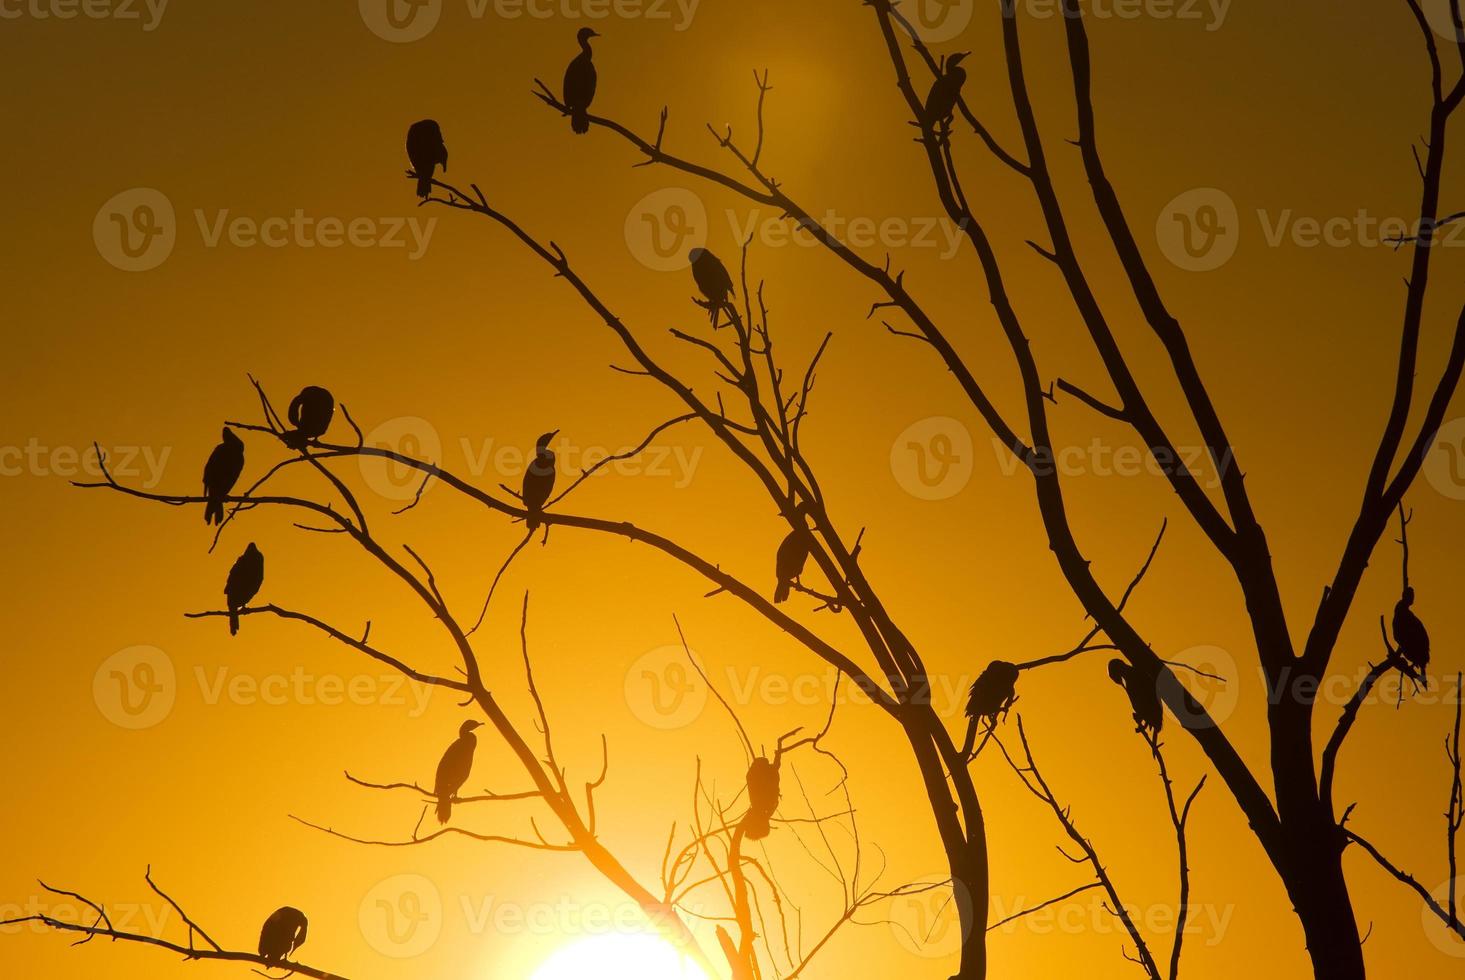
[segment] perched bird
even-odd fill
[[[1114,659],[1109,664],[1108,671],[1111,679],[1125,690],[1129,698],[1133,712],[1133,718],[1137,725],[1136,731],[1143,733],[1148,730],[1158,734],[1163,724],[1163,709],[1156,684],[1145,679],[1137,669],[1124,660]]]
[[[967,72],[959,64],[968,56],[969,52],[952,54],[946,61],[944,72],[937,77],[930,88],[924,109],[924,124],[929,127],[934,127],[953,116],[964,84],[967,78]]]
[[[541,436],[537,441],[535,458],[527,468],[523,479],[521,499],[528,513],[526,521],[529,532],[533,533],[540,525],[540,515],[553,490],[556,477],[556,455],[548,446],[559,430],[555,430]]]
[[[770,821],[778,805],[780,797],[780,774],[778,768],[766,758],[760,756],[753,761],[747,773],[746,780],[749,798],[749,809],[742,822],[747,838],[751,840],[761,840],[769,836],[771,830]]]
[[[467,720],[460,726],[458,738],[448,747],[441,759],[437,769],[433,793],[437,799],[436,813],[440,823],[445,824],[450,817],[452,799],[465,783],[470,773],[477,742],[473,730],[482,726],[479,721]]]
[[[812,540],[809,532],[802,527],[796,527],[781,543],[777,551],[775,567],[777,583],[774,596],[774,603],[782,603],[790,597],[792,585],[800,578],[812,546]]]
[[[1414,588],[1406,586],[1394,609],[1392,623],[1394,638],[1400,657],[1414,669],[1419,679],[1427,684],[1426,671],[1430,658],[1430,640],[1425,625],[1412,609],[1415,598]]]
[[[725,265],[710,251],[701,247],[691,249],[688,255],[695,283],[705,298],[713,328],[717,328],[720,313],[724,310],[735,316],[736,310],[729,302],[735,287]]]
[[[592,59],[590,39],[601,36],[593,29],[586,27],[578,31],[577,38],[581,51],[570,63],[565,73],[563,87],[563,102],[570,113],[573,133],[583,134],[589,131],[588,110],[594,98],[597,85],[597,74]]]
[[[303,450],[310,440],[317,439],[325,434],[333,418],[336,401],[327,389],[316,386],[306,386],[289,404],[288,419],[294,430],[284,435],[285,444],[297,450]]]
[[[1016,699],[1015,685],[1019,676],[1019,668],[1011,663],[999,660],[989,663],[971,687],[965,713],[970,720],[962,754],[970,755],[974,746],[979,721],[986,721],[989,730],[995,728],[998,716],[1006,712]]]
[[[222,524],[224,517],[223,497],[228,496],[243,471],[244,461],[244,447],[242,441],[229,427],[222,429],[222,441],[211,453],[203,472],[204,493],[207,499],[204,517],[206,523]]]
[[[258,947],[259,955],[269,963],[276,964],[286,960],[294,951],[302,946],[306,938],[308,923],[304,914],[296,908],[286,906],[280,908],[269,916],[262,927]]]
[[[406,147],[413,174],[417,178],[416,194],[425,199],[430,195],[435,166],[440,166],[446,173],[448,161],[448,154],[439,125],[435,120],[425,119],[410,125],[407,136]]]
[[[226,582],[225,593],[229,615],[230,635],[236,635],[239,628],[238,612],[247,606],[257,594],[263,583],[264,571],[264,557],[255,544],[251,542],[231,568]]]

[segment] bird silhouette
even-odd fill
[[[584,135],[589,129],[588,110],[595,96],[597,84],[597,74],[592,59],[590,39],[601,36],[595,31],[588,27],[578,30],[577,38],[581,51],[570,63],[565,72],[563,87],[563,101],[571,116],[572,132]]]
[[[303,450],[309,442],[324,435],[332,421],[335,409],[335,400],[327,389],[316,386],[306,386],[291,402],[288,409],[288,419],[294,429],[283,436],[284,443],[294,449]]]
[[[986,721],[989,730],[995,728],[998,717],[1007,711],[1016,699],[1015,685],[1019,676],[1019,668],[1012,663],[998,660],[989,663],[971,687],[965,713],[970,719],[962,753],[969,756],[973,749],[979,722]]]
[[[761,840],[769,836],[771,830],[770,821],[778,805],[780,797],[780,774],[778,768],[766,758],[761,756],[754,759],[747,772],[746,781],[749,798],[749,809],[741,823],[749,840]]]
[[[924,110],[924,125],[933,128],[951,118],[954,114],[967,74],[960,64],[970,53],[964,52],[951,55],[945,62],[945,69],[934,81],[929,91]]]
[[[222,441],[212,452],[204,468],[203,477],[204,492],[207,499],[204,517],[206,523],[222,524],[224,517],[224,497],[228,496],[241,474],[244,466],[244,448],[242,440],[227,426],[222,431]]]
[[[267,963],[276,964],[284,961],[305,942],[308,925],[307,917],[297,908],[286,906],[280,908],[269,916],[262,927],[258,947],[259,954]]]
[[[1163,724],[1163,707],[1159,697],[1157,685],[1143,676],[1138,669],[1121,659],[1114,659],[1109,663],[1108,672],[1111,679],[1126,691],[1133,711],[1133,718],[1137,725],[1136,731],[1143,732],[1148,730],[1158,734]]]
[[[695,283],[705,298],[713,328],[719,327],[719,315],[725,309],[732,315],[737,312],[730,302],[734,287],[731,277],[725,265],[709,250],[699,247],[691,249],[688,255]]]
[[[419,197],[424,199],[430,196],[435,166],[440,166],[446,173],[448,161],[448,154],[439,125],[435,120],[425,119],[412,124],[409,128],[406,141],[406,147],[413,174],[417,178],[416,192]]]
[[[774,603],[781,603],[787,600],[791,593],[792,586],[801,576],[812,546],[812,540],[808,531],[801,527],[797,527],[781,542],[776,555],[776,578],[777,582],[774,598]]]
[[[548,446],[559,430],[555,430],[541,436],[537,441],[535,458],[527,468],[523,478],[521,499],[528,514],[526,520],[528,531],[532,533],[540,526],[543,509],[554,488],[556,476],[556,455]]]
[[[229,615],[230,635],[236,635],[239,629],[239,612],[256,596],[262,585],[264,574],[264,557],[255,544],[251,542],[231,567],[226,583],[225,593]]]
[[[1426,627],[1412,608],[1415,600],[1415,593],[1412,587],[1406,586],[1393,611],[1392,624],[1395,641],[1400,657],[1413,668],[1418,678],[1427,686],[1426,672],[1430,659],[1430,640]]]
[[[460,726],[458,738],[448,747],[441,759],[437,769],[433,793],[437,799],[436,814],[440,824],[446,824],[451,814],[452,799],[465,783],[470,773],[477,741],[473,731],[481,726],[482,722],[467,720]]]

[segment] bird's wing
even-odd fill
[[[473,744],[460,739],[451,744],[440,761],[435,778],[435,795],[441,798],[454,795],[467,780],[471,768],[473,753]]]

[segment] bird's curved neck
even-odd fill
[[[579,39],[579,45],[583,54],[588,57],[592,54],[590,41],[589,37]]]

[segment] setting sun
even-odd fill
[[[607,980],[706,980],[708,976],[701,968],[662,939],[649,935],[606,935],[576,942],[561,949],[549,957],[532,975],[531,980],[579,980],[591,976]]]

